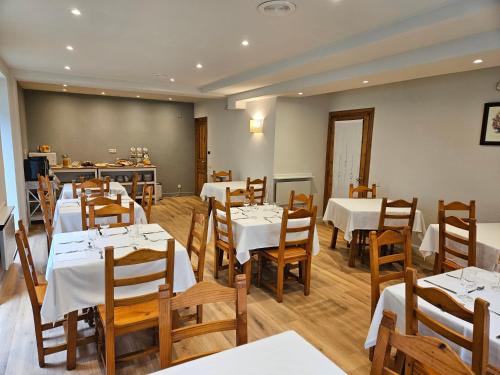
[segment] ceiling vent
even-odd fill
[[[260,4],[257,8],[260,13],[265,15],[276,16],[282,16],[287,15],[293,13],[296,9],[296,5],[289,1],[273,0],[269,0],[271,1],[266,1]]]

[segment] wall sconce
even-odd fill
[[[253,133],[263,133],[263,120],[261,119],[251,119],[250,122],[250,132]]]

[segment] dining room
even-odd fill
[[[0,3],[0,316],[1,327],[0,374],[255,374],[500,374],[500,202],[498,198],[500,143],[500,3],[496,0],[364,1],[360,0],[180,1],[139,3],[128,0],[55,2],[44,0],[5,0]]]

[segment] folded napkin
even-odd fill
[[[115,235],[126,234],[128,233],[128,229],[125,227],[119,227],[115,228],[111,228],[101,229],[102,236],[106,237],[107,236],[111,236]]]

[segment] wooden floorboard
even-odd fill
[[[368,265],[359,263],[355,269],[347,267],[348,253],[345,242],[338,240],[338,250],[328,249],[331,233],[331,227],[319,223],[318,231],[321,248],[320,253],[313,258],[311,292],[308,297],[304,297],[301,285],[292,280],[286,284],[283,304],[277,303],[271,291],[253,286],[248,297],[248,327],[249,341],[254,341],[290,329],[296,331],[349,374],[368,374],[370,366],[367,354],[363,347],[370,320],[370,281]],[[2,342],[0,346],[0,374],[40,374],[65,373],[65,352],[53,354],[46,358],[47,366],[42,369],[38,367],[32,315],[27,292],[17,267],[11,267],[2,280],[0,292],[0,328]],[[152,222],[157,222],[182,243],[186,243],[191,208],[206,209],[206,205],[197,197],[177,197],[164,199],[152,210]],[[220,348],[228,348],[234,345],[234,333],[212,335],[178,343],[175,348],[176,356]],[[77,368],[69,373],[76,374],[103,374],[103,365],[97,358],[95,346],[90,345],[78,349]],[[131,362],[118,365],[117,374],[146,374],[160,369],[157,355]],[[47,257],[45,238],[40,228],[30,230],[30,239],[39,273],[44,274]],[[133,350],[151,342],[151,331],[117,339],[118,351]],[[205,307],[205,320],[227,317],[232,311],[228,305],[218,305]],[[209,243],[205,270],[206,280],[212,280],[213,260],[213,244]],[[60,342],[63,331],[61,329],[51,334],[51,343]],[[223,272],[219,282],[225,283],[227,272]],[[81,329],[85,327],[84,323],[79,323]]]

